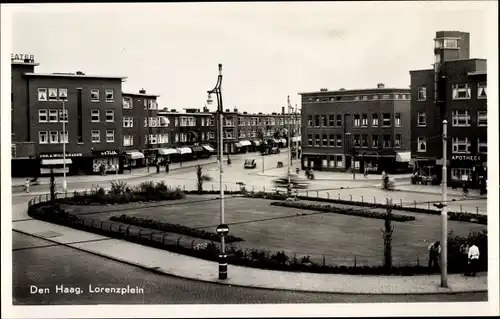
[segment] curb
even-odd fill
[[[482,293],[489,291],[486,289],[464,290],[449,291],[421,292],[381,293],[377,292],[373,293],[340,292],[324,291],[318,291],[299,289],[291,289],[269,288],[265,287],[239,284],[232,284],[218,280],[212,280],[187,277],[166,272],[155,267],[153,268],[137,263],[100,253],[84,248],[72,246],[71,244],[61,243],[51,239],[38,236],[23,231],[12,229],[12,231],[44,240],[66,247],[71,248],[91,254],[95,256],[103,257],[115,261],[133,266],[162,275],[194,281],[211,283],[221,285],[232,286],[255,289],[259,289],[279,291],[288,291],[308,293],[338,294],[341,295],[385,295],[389,296],[396,295],[434,295],[439,294],[452,295],[462,293]],[[102,236],[111,239],[117,239],[101,235]],[[53,224],[48,222],[46,223]]]

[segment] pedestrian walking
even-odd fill
[[[227,163],[229,167],[230,165],[231,167],[231,160],[229,156],[228,157]]]
[[[463,198],[466,198],[468,194],[469,190],[468,192],[468,181],[465,181],[463,187]]]
[[[465,270],[465,276],[468,276],[468,258],[469,260],[468,255],[470,247],[468,242],[465,242],[467,243],[461,245],[460,248],[460,254],[461,252],[463,266]]]
[[[364,177],[366,180],[368,172],[368,168],[366,166],[364,169]]]
[[[29,178],[26,178],[24,187],[24,191],[27,193],[31,192],[29,190],[30,186],[30,182]]]
[[[476,276],[477,269],[480,255],[479,248],[473,243],[470,247],[468,253],[468,266],[467,275],[470,275],[474,277]]]
[[[170,161],[167,161],[165,165],[166,166],[165,171],[166,169],[166,173],[169,173],[169,165]]]
[[[439,258],[441,251],[440,241],[437,241],[433,243],[428,247],[429,255],[429,260],[428,267],[430,271],[434,270],[439,268]]]

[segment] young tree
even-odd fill
[[[197,189],[199,194],[201,194],[203,190],[203,182],[204,180],[202,172],[202,167],[201,165],[197,165],[197,171],[196,169],[197,177]]]
[[[381,229],[383,235],[384,245],[384,267],[389,271],[392,267],[392,235],[394,230],[394,226],[392,224],[392,200],[388,200],[388,205],[386,209],[386,213],[384,221],[384,229]]]
[[[50,174],[50,197],[52,202],[54,202],[55,201],[56,185],[54,172],[52,168],[51,167]]]

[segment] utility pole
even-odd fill
[[[67,186],[66,167],[66,140],[67,138],[69,142],[69,138],[67,133],[66,135],[66,126],[65,124],[69,117],[66,115],[65,102],[66,98],[62,98],[62,104],[63,122],[62,120],[63,132],[64,136],[63,143],[63,190],[65,194],[67,191]]]
[[[441,244],[441,287],[448,287],[447,282],[447,222],[448,218],[447,213],[447,120],[443,120],[443,154],[442,177],[442,203],[444,206],[442,207],[441,216],[442,235]]]
[[[288,184],[287,191],[289,197],[291,194],[291,177],[290,179],[291,171],[291,161],[292,163],[291,154],[291,123],[290,110],[292,107],[290,103],[290,96],[287,97],[288,111],[287,109],[288,114],[287,119],[288,117],[288,175],[287,173],[288,179]]]

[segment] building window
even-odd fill
[[[58,99],[58,95],[57,88],[49,88],[48,91],[48,97],[49,101],[53,101]]]
[[[100,143],[100,131],[98,130],[92,130],[91,133],[91,142],[94,143]]]
[[[123,127],[133,127],[133,117],[123,117]]]
[[[114,122],[114,110],[106,110],[106,122]]]
[[[478,82],[477,85],[477,98],[480,99],[486,99],[487,97],[487,83],[485,82]]]
[[[186,142],[187,140],[187,134],[185,133],[180,133],[180,142]],[[226,135],[225,138],[229,138],[228,133],[229,132],[224,132],[224,135]]]
[[[384,148],[388,148],[392,147],[391,142],[391,135],[383,135],[383,146]]]
[[[485,110],[478,110],[477,115],[477,126],[487,126],[487,111]]]
[[[390,95],[388,94],[384,94],[383,96],[382,94],[382,99],[389,99],[390,97]]]
[[[336,135],[336,147],[342,147],[342,135]]]
[[[470,152],[471,144],[470,140],[466,137],[453,137],[452,140],[452,152],[454,153],[469,154]]]
[[[122,100],[123,108],[126,109],[131,109],[133,108],[133,104],[132,99],[128,97],[124,97]]]
[[[378,135],[372,135],[372,148],[378,148],[379,146],[379,139]]]
[[[148,105],[148,101],[149,100],[145,99],[143,101],[144,106],[144,110],[147,110]]]
[[[48,135],[47,131],[39,131],[39,144],[47,144],[48,142]]]
[[[106,89],[105,92],[105,96],[106,102],[114,102],[114,90],[112,89]]]
[[[327,118],[324,114],[321,118],[322,118],[322,126],[325,127],[327,126]]]
[[[386,127],[391,126],[391,114],[389,113],[383,113],[383,121],[382,126]]]
[[[359,114],[355,114],[353,118],[353,126],[355,127],[359,127],[360,125],[360,116]]]
[[[58,110],[54,109],[50,109],[49,112],[49,122],[58,122]]]
[[[336,126],[338,127],[342,127],[342,114],[337,114],[336,117]]]
[[[418,95],[417,97],[418,101],[425,101],[427,97],[426,87],[424,86],[418,86]]]
[[[400,127],[402,126],[401,117],[401,113],[395,113],[395,125],[396,127]]]
[[[308,134],[308,146],[313,146],[313,138],[312,134]]]
[[[132,135],[124,135],[123,140],[123,146],[132,146],[134,142],[133,139],[134,136]]]
[[[426,113],[424,112],[418,112],[417,115],[418,120],[417,125],[417,126],[421,127],[425,127],[426,125]]]
[[[91,122],[99,122],[100,120],[100,113],[98,109],[92,109],[91,112]]]
[[[360,100],[360,96],[355,96],[354,99],[356,101]]]
[[[334,127],[335,125],[334,115],[329,115],[329,125],[330,127]]]
[[[377,95],[373,95],[372,98],[374,100],[378,100],[379,98],[379,96]]]
[[[465,127],[470,126],[470,115],[468,111],[469,110],[453,110],[452,113],[452,126]]]
[[[469,85],[470,84],[453,84],[452,87],[452,99],[456,100],[465,99],[470,99],[471,97],[471,89]]]
[[[59,142],[61,143],[65,143],[65,144],[69,143],[68,133],[67,129],[66,131],[60,131],[59,136]]]
[[[394,99],[399,99],[399,94],[395,94],[394,97]]]
[[[149,134],[148,140],[149,142],[149,144],[156,144],[158,143],[157,136],[156,134]]]
[[[401,134],[396,134],[395,139],[395,141],[394,145],[396,148],[400,148],[401,146]]]
[[[367,97],[366,95],[362,97],[362,100],[366,101],[367,99],[368,101],[368,95]]]
[[[372,116],[372,126],[374,127],[378,127],[379,125],[379,115],[377,113],[373,113]]]
[[[461,181],[468,180],[468,181],[472,180],[472,169],[468,168],[452,168],[451,171],[451,178],[452,180]]]
[[[209,139],[211,140],[215,139],[215,132],[208,132]]]
[[[59,143],[59,132],[57,131],[50,131],[49,134],[50,132],[49,138],[50,136],[50,142],[51,144],[55,144]]]
[[[68,109],[63,109],[59,110],[59,121],[62,122],[68,122]]]
[[[48,111],[45,109],[40,109],[38,112],[39,122],[47,122],[48,120]]]
[[[38,101],[47,101],[47,89],[45,88],[38,88]]]
[[[417,140],[417,151],[420,152],[426,152],[426,141],[425,137],[418,137]]]
[[[99,102],[99,90],[97,89],[91,89],[90,92],[90,97],[92,102]]]
[[[363,148],[367,148],[368,146],[368,135],[364,134],[363,133],[361,140],[361,147]]]
[[[335,147],[335,136],[334,134],[330,134],[329,137],[329,146],[331,147]]]
[[[318,127],[320,126],[320,117],[319,115],[315,115],[315,126]]]
[[[115,134],[114,130],[106,130],[106,142],[109,143],[114,143],[115,141]]]
[[[315,146],[318,147],[320,146],[320,136],[321,135],[317,134],[315,136]]]
[[[368,125],[368,115],[366,114],[362,114],[361,120],[362,118],[361,124],[363,127],[367,127]]]
[[[144,127],[148,127],[148,117],[144,117]]]
[[[353,142],[354,147],[359,147],[361,146],[360,135],[357,134],[353,136],[353,138],[354,144]]]
[[[477,140],[477,151],[478,153],[482,153],[486,154],[487,152],[487,141],[486,137],[482,138],[480,136]]]
[[[322,145],[323,147],[327,147],[328,145],[327,134],[323,134],[322,137]]]
[[[149,127],[157,127],[157,118],[155,117],[151,117],[147,118],[149,119]]]
[[[62,100],[67,100],[68,95],[68,91],[67,88],[59,88],[58,91],[59,95],[59,99]]]

